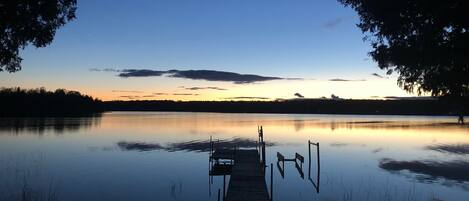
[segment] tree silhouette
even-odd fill
[[[90,96],[84,95],[76,91],[68,91],[64,89],[58,89],[54,91],[48,91],[44,88],[32,89],[26,90],[18,87],[16,88],[0,88],[0,117],[29,117],[66,116],[86,116],[93,115],[102,111],[102,102],[101,101]]]
[[[370,41],[373,49],[370,54],[381,69],[388,70],[388,74],[395,72],[399,74],[398,85],[408,92],[429,93],[435,96],[447,96],[461,101],[462,97],[469,96],[469,1],[465,0],[395,0],[391,1],[363,0],[337,0],[342,4],[355,10],[360,15],[360,22],[358,26],[365,35],[364,39]]]
[[[29,43],[37,47],[44,47],[52,42],[57,29],[62,26],[67,22],[75,18],[76,4],[76,0],[0,0],[0,71],[4,71],[14,72],[21,69],[21,63],[22,59],[19,55],[19,50],[25,48]]]

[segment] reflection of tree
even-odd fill
[[[301,119],[296,119],[298,120],[294,120],[294,125],[296,133],[297,132],[301,131],[305,126],[305,121]]]
[[[76,132],[82,129],[88,129],[94,126],[98,126],[101,121],[101,115],[96,115],[92,117],[66,118],[2,118],[0,122],[0,133],[13,134],[31,133],[34,134],[42,134],[47,133],[52,131],[57,134],[60,134],[68,132]]]

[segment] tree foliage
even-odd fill
[[[370,41],[373,49],[370,54],[381,69],[388,70],[388,74],[395,72],[399,74],[398,85],[409,92],[430,93],[434,96],[469,96],[469,1],[465,0],[337,0],[342,4],[350,7],[359,13],[360,21],[358,26],[365,34],[365,40]]]
[[[52,42],[57,29],[69,21],[75,19],[76,4],[76,0],[0,0],[0,71],[5,71],[14,72],[21,69],[21,63],[22,59],[19,55],[19,51],[24,48],[29,44],[39,47],[44,47]]]
[[[54,91],[48,91],[44,88],[32,89],[27,89],[29,90],[18,88],[0,88],[0,117],[6,117],[19,116],[23,117],[40,116],[84,116],[103,111],[101,110],[101,101],[90,96],[84,95],[76,91],[68,91],[64,89],[58,89]]]

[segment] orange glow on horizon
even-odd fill
[[[203,81],[187,81],[180,83],[165,84],[168,86],[145,87],[141,87],[140,83],[133,86],[126,86],[124,90],[108,86],[94,89],[77,87],[79,91],[83,93],[105,101],[116,100],[164,100],[187,101],[215,101],[238,100],[247,100],[266,101],[280,99],[289,99],[296,98],[293,94],[298,93],[302,94],[305,98],[319,98],[323,97],[330,98],[332,93],[342,98],[349,99],[381,99],[378,97],[393,96],[399,96],[403,97],[412,96],[396,86],[395,81],[390,80],[377,79],[359,82],[335,82],[316,80],[292,81],[274,81],[262,83],[246,84],[218,83]],[[202,87],[215,86],[227,90],[212,90],[208,89],[198,90],[188,90],[180,87],[182,86],[195,86]]]

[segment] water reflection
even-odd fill
[[[320,152],[319,143],[314,143],[308,140],[308,181],[311,182],[317,194],[319,194],[320,178]],[[283,179],[285,178],[285,162],[293,162],[296,169],[299,174],[301,179],[304,179],[304,173],[303,168],[304,158],[300,153],[295,153],[295,157],[291,159],[288,159],[283,155],[279,152],[277,152],[277,168],[280,174]],[[312,164],[315,164],[317,172],[316,176],[311,176],[312,168]],[[312,153],[315,153],[316,157],[315,156],[316,160],[312,161]],[[310,147],[314,147],[313,149]]]
[[[182,181],[178,181],[177,185],[176,182],[171,182],[170,189],[170,194],[172,198],[176,200],[180,197],[183,192],[183,186]]]
[[[199,152],[209,152],[211,149],[211,142],[208,140],[193,140],[191,141],[175,143],[170,143],[165,146],[161,145],[158,143],[134,142],[130,142],[122,141],[117,143],[118,147],[122,150],[127,151],[145,151],[162,150],[170,152],[180,151]],[[226,140],[219,140],[214,143],[215,148],[231,147],[244,148],[257,148],[257,141],[252,140],[247,138],[233,138]],[[266,146],[274,146],[277,144],[270,142],[266,142]]]
[[[267,114],[233,114],[203,113],[163,112],[156,113],[130,112],[113,112],[105,114],[107,118],[108,123],[114,126],[130,124],[137,124],[142,128],[149,128],[172,129],[176,128],[187,129],[192,133],[197,134],[204,134],[225,133],[227,128],[233,128],[233,127],[250,129],[254,126],[263,125],[267,128],[280,128],[284,129],[289,128],[299,133],[304,132],[311,128],[322,129],[327,129],[334,131],[344,129],[350,130],[357,129],[390,130],[438,129],[447,131],[454,130],[459,130],[462,128],[469,128],[469,125],[462,126],[454,122],[454,117],[444,117],[427,119],[416,116],[374,116],[352,115],[299,115],[277,114],[273,115]],[[124,113],[126,117],[122,117]]]
[[[157,143],[153,143],[137,142],[126,142],[122,141],[117,143],[118,147],[122,149],[120,150],[131,151],[144,151],[161,150],[166,148]]]
[[[329,115],[241,114],[147,112],[110,112],[94,118],[59,118],[0,119],[0,201],[11,194],[20,195],[23,188],[22,175],[16,176],[16,163],[22,167],[35,167],[33,159],[21,157],[35,152],[44,157],[40,166],[42,178],[31,178],[27,184],[35,193],[41,191],[47,193],[50,179],[59,187],[59,199],[72,201],[85,200],[113,200],[117,201],[136,200],[190,200],[199,201],[216,200],[216,188],[212,189],[212,198],[207,193],[207,182],[213,182],[213,186],[222,188],[223,178],[208,180],[206,173],[211,169],[206,160],[210,147],[209,138],[221,139],[219,145],[226,147],[255,148],[257,143],[252,129],[259,125],[264,125],[266,139],[270,142],[266,151],[267,164],[277,162],[276,151],[292,159],[296,152],[308,157],[307,140],[321,143],[321,169],[320,176],[315,147],[311,146],[311,160],[306,159],[304,166],[285,163],[284,180],[278,171],[274,170],[274,200],[346,200],[353,197],[353,200],[418,200],[427,201],[436,197],[446,201],[458,201],[466,199],[469,194],[469,182],[466,175],[468,159],[469,128],[445,122],[455,122],[454,117],[363,116]],[[16,183],[10,188],[4,188],[6,183]],[[32,134],[41,133],[45,134],[39,138]],[[321,193],[317,193],[320,178]],[[93,151],[89,150],[120,150],[116,151]],[[52,135],[61,133],[65,135]]]
[[[334,142],[335,143],[331,143],[330,146],[335,147],[339,147],[348,146],[349,144],[348,143]]]
[[[295,157],[290,159],[285,158],[281,153],[277,152],[277,167],[283,179],[285,175],[285,162],[293,162],[301,178],[304,179],[303,165],[304,161],[304,157],[301,155],[297,153],[295,153]]]
[[[89,129],[100,124],[101,120],[101,115],[96,115],[92,117],[83,117],[61,118],[0,118],[0,134],[22,134],[26,133],[43,135],[41,134],[52,132],[56,134],[59,134],[76,132],[82,129]]]
[[[309,160],[308,175],[308,180],[312,183],[314,188],[316,191],[316,193],[319,193],[320,187],[320,173],[321,171],[320,166],[321,168],[320,161],[320,147],[319,142],[315,143],[312,143],[312,142],[308,140],[308,156]],[[311,178],[312,160],[312,152],[315,151],[311,149],[311,145],[312,146],[316,147],[316,160],[315,162],[317,166],[316,167],[317,172],[316,179],[317,180],[313,180],[312,176]]]
[[[397,160],[386,158],[380,160],[379,167],[387,171],[400,173],[404,170],[413,173],[412,177],[423,183],[433,183],[437,182],[447,186],[458,185],[464,189],[469,190],[468,186],[464,184],[469,181],[469,174],[467,174],[467,170],[469,170],[469,162],[464,158],[446,161],[436,160]],[[430,150],[448,154],[463,155],[469,154],[469,144],[462,144],[457,143],[453,144],[442,144],[425,146],[424,150]]]
[[[461,125],[457,123],[443,122],[420,122],[398,121],[347,121],[343,122],[333,122],[329,124],[332,130],[339,128],[344,128],[351,129],[358,128],[381,129],[415,129],[419,128],[422,129],[431,128],[435,128],[468,127],[467,125]]]
[[[426,182],[433,182],[438,179],[442,178],[459,182],[469,182],[469,175],[467,171],[469,170],[469,162],[457,160],[444,162],[444,161],[417,160],[409,161],[402,161],[390,159],[382,159],[379,164],[379,167],[385,170],[390,171],[399,171],[406,170],[413,173],[421,174],[422,175],[417,177],[418,180]]]
[[[383,148],[375,148],[377,149],[373,149],[371,152],[375,154],[383,151],[385,149]]]
[[[462,155],[469,154],[469,144],[441,144],[439,145],[435,145],[427,146],[426,149],[446,153],[457,154]]]

